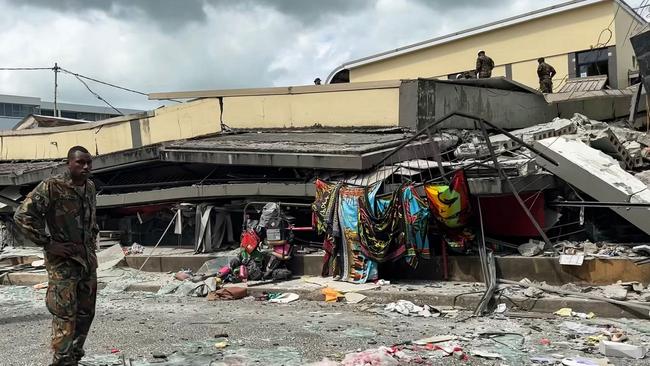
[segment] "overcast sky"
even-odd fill
[[[562,2],[555,0],[242,0],[0,0],[0,67],[51,67],[55,61],[68,70],[145,92],[152,92],[310,84],[316,76],[324,80],[332,69],[346,61]],[[53,97],[53,73],[49,71],[0,71],[0,94],[35,96],[51,101]],[[156,108],[160,103],[141,96],[90,83],[90,87],[116,106],[146,109]],[[67,103],[102,104],[72,76],[60,75],[59,99]],[[629,0],[630,5],[637,7],[643,0]]]

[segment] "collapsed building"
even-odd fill
[[[630,107],[638,85],[615,94],[599,88],[589,97],[583,93],[549,97],[505,77],[473,80],[443,80],[427,79],[256,89],[200,91],[150,94],[151,99],[184,99],[189,101],[148,112],[89,123],[2,132],[0,174],[2,217],[11,244],[24,241],[12,226],[12,210],[40,180],[65,169],[64,154],[70,146],[81,144],[94,154],[93,178],[98,188],[97,206],[101,243],[119,241],[124,246],[191,248],[194,253],[213,253],[240,247],[240,235],[247,232],[249,221],[259,219],[266,203],[279,203],[283,214],[291,217],[291,239],[300,252],[292,257],[293,273],[325,274],[322,262],[328,251],[326,235],[313,216],[312,204],[319,194],[318,182],[338,183],[352,187],[374,187],[379,201],[409,184],[420,198],[436,190],[464,200],[462,224],[445,233],[445,217],[435,213],[460,214],[448,202],[429,199],[431,213],[425,234],[428,247],[391,253],[392,244],[384,244],[376,254],[380,258],[421,257],[417,266],[387,259],[380,269],[383,277],[481,279],[481,273],[466,269],[477,264],[476,257],[454,257],[475,252],[482,242],[498,252],[519,254],[520,245],[542,242],[535,254],[559,255],[567,246],[582,251],[582,242],[648,242],[646,185],[631,173],[645,179],[650,136],[627,126]],[[179,262],[150,261],[141,254],[126,258],[131,266],[157,271],[178,270]],[[206,259],[205,255],[182,257],[183,266],[197,269]],[[453,182],[466,186],[466,197],[455,196]],[[646,114],[644,103],[639,103],[631,120]],[[579,103],[582,114],[570,111],[566,103]],[[519,268],[521,275],[533,276],[530,268]],[[598,109],[586,107],[595,99]],[[464,172],[461,181],[455,178],[458,171]],[[547,265],[558,266],[556,258]],[[590,114],[609,122],[597,121]]]

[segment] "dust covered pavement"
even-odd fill
[[[643,320],[608,319],[526,318],[495,316],[480,318],[468,318],[469,312],[449,313],[456,317],[422,318],[384,312],[384,306],[364,303],[354,305],[301,300],[284,305],[246,299],[237,301],[206,301],[200,298],[158,295],[138,292],[128,293],[103,293],[99,297],[97,315],[89,336],[85,365],[148,365],[152,363],[167,365],[304,365],[327,358],[339,362],[348,354],[362,350],[395,345],[435,336],[455,336],[456,340],[419,347],[417,353],[405,347],[401,364],[414,364],[418,359],[433,365],[467,364],[478,365],[508,364],[515,365],[531,364],[531,357],[553,358],[582,356],[594,359],[602,358],[597,349],[588,345],[588,334],[582,334],[576,324],[597,326],[601,324],[612,325],[624,330],[631,344],[643,344],[649,340],[644,334],[650,334],[650,322]],[[0,290],[0,329],[4,341],[0,343],[3,365],[44,365],[50,360],[47,351],[49,341],[50,317],[42,300],[46,291],[21,286],[2,286]],[[447,356],[435,346],[456,343],[468,359],[462,362],[462,354]],[[609,357],[612,364],[641,365],[646,361],[629,358],[621,359]],[[482,358],[476,353],[500,355],[503,361]],[[511,333],[498,336],[484,334],[495,332]]]

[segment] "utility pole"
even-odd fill
[[[60,68],[58,67],[58,63],[55,62],[54,69],[53,67],[54,75],[54,106],[53,113],[54,117],[60,117],[60,114],[58,110],[57,101],[58,78],[58,73]]]

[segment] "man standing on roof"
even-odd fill
[[[545,63],[545,59],[542,57],[538,59],[539,66],[538,64],[537,72],[539,79],[540,86],[540,90],[544,93],[553,93],[553,88],[552,79],[556,74],[556,70],[549,64]]]
[[[494,67],[494,63],[492,59],[486,55],[484,50],[479,50],[477,59],[476,64],[476,73],[478,78],[490,78],[492,71]]]
[[[68,150],[67,160],[68,168],[65,173],[49,177],[43,181],[31,192],[17,209],[14,218],[19,229],[32,241],[44,249],[49,286],[46,297],[46,306],[53,316],[51,346],[54,352],[52,366],[77,365],[84,355],[84,343],[94,317],[97,288],[97,280],[96,238],[99,231],[96,222],[96,193],[94,183],[88,179],[92,166],[92,157],[84,147],[76,146]]]

